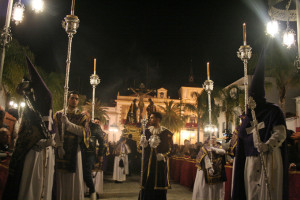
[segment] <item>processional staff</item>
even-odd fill
[[[78,17],[74,15],[75,5],[75,0],[72,0],[71,10],[71,14],[66,16],[62,22],[62,26],[65,30],[68,36],[68,48],[66,64],[65,87],[64,85],[64,103],[63,107],[65,116],[67,113],[67,104],[68,96],[69,82],[69,78],[71,59],[71,53],[72,41],[73,35],[75,35],[79,26],[79,21]],[[65,125],[63,122],[62,127],[61,143],[64,139],[64,129]]]
[[[91,84],[93,89],[92,104],[92,122],[94,122],[95,105],[95,91],[96,87],[100,82],[99,76],[96,73],[96,57],[94,60],[94,72],[90,77],[90,84]]]
[[[256,103],[254,99],[250,96],[249,99],[248,104],[251,110],[251,114],[253,119],[252,127],[251,127],[247,130],[252,130],[254,127],[253,137],[255,137],[254,134],[256,134],[257,139],[260,144],[261,142],[260,136],[259,134],[259,130],[258,126],[259,126],[254,109],[256,108]],[[269,199],[271,200],[271,191],[269,179],[267,174],[266,165],[264,161],[263,154],[263,152],[259,152],[260,161],[263,168],[263,171],[265,180],[265,184],[266,184],[269,196]],[[246,132],[251,132],[249,131],[248,131]]]
[[[239,58],[243,61],[244,67],[244,79],[245,103],[245,113],[246,113],[248,101],[248,82],[247,67],[248,61],[251,57],[252,53],[250,45],[247,45],[246,36],[246,23],[244,23],[243,26],[243,45],[241,46],[240,47],[238,52],[237,53],[238,58]]]
[[[142,145],[142,152],[141,167],[141,186],[143,183],[143,176],[144,160],[144,145]],[[148,120],[144,117],[145,118],[141,120],[142,125],[143,129],[143,133],[142,137],[146,138],[145,137],[145,132],[146,126],[148,122]]]
[[[212,125],[211,112],[212,111],[211,106],[211,93],[213,90],[213,83],[215,83],[211,80],[210,79],[210,73],[209,62],[207,62],[207,80],[204,82],[203,87],[207,93],[208,95],[208,106],[209,120],[209,124],[206,129],[209,131],[210,135],[210,147],[212,147],[212,132],[214,132],[216,126]],[[211,162],[212,160],[212,150],[210,156]]]

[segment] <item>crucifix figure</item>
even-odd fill
[[[141,122],[143,114],[144,104],[144,98],[149,94],[152,92],[156,91],[152,89],[147,89],[143,83],[141,83],[139,87],[140,88],[133,89],[135,88],[131,88],[127,89],[130,90],[135,93],[138,97],[139,101],[138,106],[140,112],[139,113],[139,122]]]

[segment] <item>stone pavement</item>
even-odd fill
[[[139,187],[139,176],[135,175],[128,177],[127,175],[127,179],[125,182],[121,183],[115,183],[112,179],[112,175],[108,176],[107,174],[104,178],[104,194],[100,195],[100,199],[107,200],[136,200],[138,199]],[[192,190],[179,184],[178,184],[171,182],[171,185],[172,189],[169,189],[167,195],[167,199],[170,200],[191,200],[192,198]],[[85,200],[87,200],[90,198],[85,198]]]

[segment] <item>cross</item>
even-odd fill
[[[249,107],[250,107],[253,120],[251,123],[251,127],[247,128],[246,127],[247,134],[251,134],[254,133],[256,134],[253,134],[253,139],[254,145],[258,144],[258,142],[261,142],[259,135],[259,130],[264,128],[265,126],[264,122],[262,122],[258,123],[256,117],[254,109],[256,108],[256,103],[254,99],[250,96],[249,99]],[[254,132],[258,132],[256,133]]]

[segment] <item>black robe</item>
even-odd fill
[[[167,129],[165,129],[158,135],[161,141],[157,148],[151,148],[149,144],[145,149],[144,152],[143,174],[141,186],[142,190],[141,190],[139,198],[140,200],[153,199],[159,200],[166,199],[166,191],[170,188],[169,173],[169,157],[172,153],[173,147],[173,143],[172,138],[173,134]],[[166,157],[166,162],[162,161],[157,161],[156,154],[161,153]],[[152,134],[149,129],[146,129],[145,133],[147,141]]]

